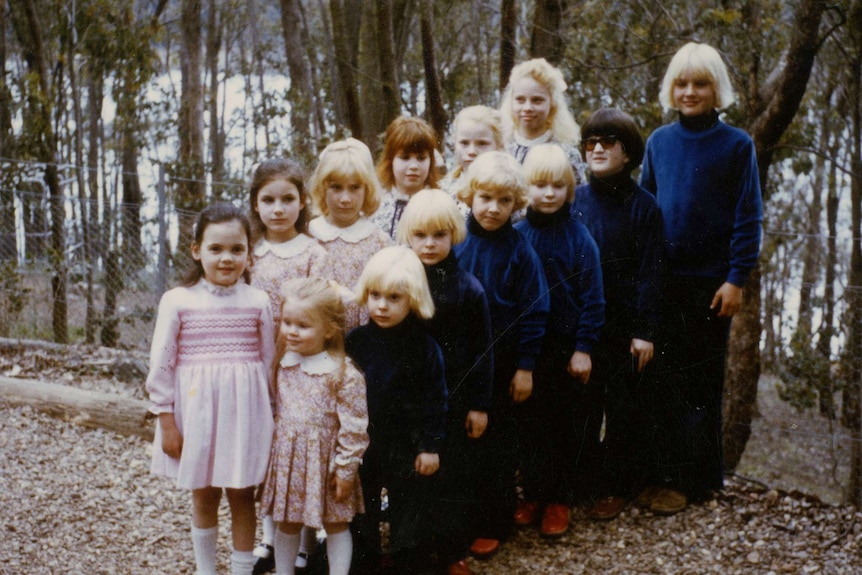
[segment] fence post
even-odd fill
[[[156,289],[156,302],[158,302],[166,289],[167,281],[167,227],[168,229],[166,214],[166,183],[165,166],[159,163],[159,177],[157,187],[158,209],[158,267]]]

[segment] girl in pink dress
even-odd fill
[[[345,309],[338,289],[325,279],[302,278],[286,281],[281,290],[282,308],[277,350],[280,360],[276,368],[276,431],[262,497],[262,512],[272,516],[278,525],[275,537],[276,574],[293,574],[303,525],[326,529],[329,572],[334,575],[347,575],[352,558],[352,540],[348,525],[356,513],[364,511],[362,493],[358,478],[358,469],[369,440],[367,434],[368,418],[364,378],[344,353],[344,325]]]
[[[265,476],[273,430],[269,383],[274,352],[274,328],[268,294],[247,284],[251,225],[245,215],[232,204],[220,203],[207,207],[198,217],[191,251],[195,264],[183,285],[167,291],[161,299],[152,343],[150,369],[146,385],[152,404],[151,411],[158,416],[151,467],[152,473],[176,479],[176,486],[193,491],[192,539],[198,575],[215,575],[219,501],[224,489],[230,506],[233,543],[231,575],[251,575],[254,562],[253,549],[255,530],[254,489]]]

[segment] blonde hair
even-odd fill
[[[565,151],[557,144],[541,144],[533,147],[529,150],[524,160],[523,167],[524,175],[528,186],[539,182],[546,182],[554,184],[563,183],[567,188],[567,202],[573,202],[576,180],[575,175]]]
[[[309,182],[309,187],[315,206],[319,212],[325,216],[329,215],[329,209],[326,203],[326,189],[331,179],[356,179],[365,187],[365,196],[361,211],[366,216],[373,214],[378,208],[380,200],[380,184],[377,178],[371,152],[365,144],[353,138],[349,138],[328,145],[320,154],[318,164]]]
[[[550,109],[546,123],[546,129],[551,131],[552,138],[559,143],[567,143],[577,147],[580,140],[580,129],[572,114],[569,110],[565,95],[567,85],[560,70],[550,64],[543,58],[539,58],[526,61],[514,67],[510,73],[509,80],[500,105],[504,123],[504,129],[508,131],[517,132],[518,122],[513,110],[513,91],[515,83],[524,78],[529,77],[544,87],[550,95]]]
[[[418,192],[411,198],[404,209],[397,228],[396,239],[400,244],[408,244],[410,236],[416,231],[429,231],[446,230],[451,232],[453,245],[459,243],[466,237],[466,227],[462,216],[454,200],[447,193],[437,189],[426,189]]]
[[[386,293],[403,292],[409,297],[411,310],[421,319],[430,319],[434,314],[434,306],[423,265],[417,255],[409,248],[403,245],[384,247],[369,259],[357,283],[356,290],[358,303],[367,304],[370,291],[378,291]]]
[[[523,173],[522,167],[514,157],[509,154],[498,151],[492,151],[480,155],[472,162],[467,171],[463,183],[457,191],[458,199],[472,207],[472,203],[475,192],[479,189],[496,194],[511,193],[514,198],[514,204],[513,211],[523,209],[527,204],[527,186]]]
[[[330,354],[339,357],[345,357],[344,344],[345,320],[346,314],[345,307],[339,291],[335,285],[328,281],[320,278],[303,277],[286,280],[281,286],[279,293],[282,309],[287,301],[295,301],[311,316],[319,320],[328,327],[334,328],[332,336],[326,339],[325,348]],[[284,353],[286,348],[286,339],[279,330],[277,340],[277,356],[281,357]]]
[[[458,129],[463,122],[471,121],[487,127],[491,131],[496,149],[501,151],[504,147],[506,138],[505,132],[503,116],[500,111],[483,105],[475,105],[464,108],[456,115],[452,125],[452,139],[453,147],[457,143],[458,133]],[[453,178],[457,179],[463,171],[462,166],[457,165],[453,171]]]
[[[708,44],[703,43],[689,42],[677,51],[671,60],[662,82],[659,100],[665,111],[675,108],[673,100],[673,86],[676,80],[684,76],[693,76],[693,79],[706,79],[711,83],[715,91],[716,99],[716,109],[720,110],[731,106],[736,100],[726,64],[717,50]]]

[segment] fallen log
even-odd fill
[[[103,392],[84,390],[64,385],[48,383],[35,380],[14,379],[0,376],[0,404],[7,404],[11,406],[22,406],[27,405],[55,417],[94,429],[103,429],[129,436],[137,436],[149,440],[153,440],[154,428],[153,420],[147,418],[147,410],[150,404],[146,401]]]

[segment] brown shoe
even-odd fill
[[[486,559],[492,556],[499,548],[500,544],[499,540],[494,539],[478,538],[473,543],[470,548],[471,554],[478,559]]]
[[[514,523],[516,526],[523,527],[535,523],[538,517],[539,506],[538,502],[522,502],[518,504],[514,517]]]
[[[678,491],[668,488],[663,488],[655,497],[649,508],[653,512],[660,515],[672,515],[681,511],[687,506],[687,500],[686,496]]]
[[[664,488],[657,485],[653,485],[644,489],[638,496],[635,501],[638,506],[649,508],[655,500],[658,495]]]
[[[626,503],[625,498],[614,496],[609,496],[598,501],[587,513],[589,518],[596,520],[606,521],[614,519],[619,516]]]
[[[447,568],[447,575],[471,575],[471,572],[467,563],[466,560],[461,560],[451,564]]]
[[[568,530],[570,517],[570,510],[568,506],[560,504],[548,504],[545,508],[542,519],[540,532],[542,536],[549,537],[557,537],[562,535]]]

